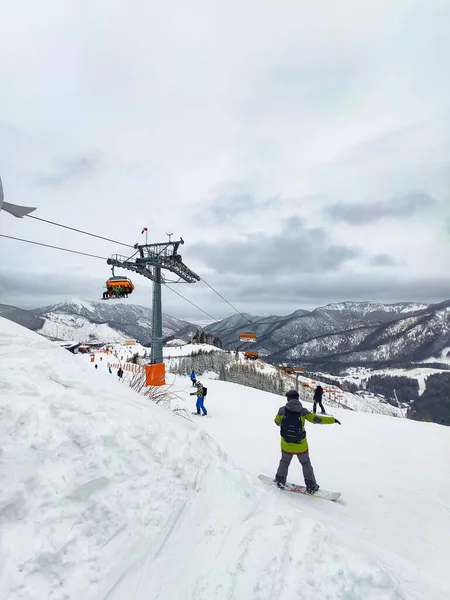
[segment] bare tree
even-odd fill
[[[162,386],[146,386],[146,376],[144,371],[130,373],[128,383],[130,388],[139,393],[152,402],[169,409],[176,414],[185,418],[190,419],[188,410],[183,406],[184,402],[179,390],[174,387],[174,381],[168,385]]]

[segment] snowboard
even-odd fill
[[[210,418],[210,415],[207,415],[199,414],[195,412],[191,412],[191,414],[196,416],[206,418]]]
[[[306,487],[301,485],[294,484],[287,482],[283,488],[279,488],[281,490],[300,494],[304,494],[315,498],[319,498],[327,500],[334,501],[338,499],[342,494],[338,492],[332,492],[320,489],[313,494],[306,494]],[[276,483],[274,482],[273,477],[269,477],[264,475],[259,475],[258,477],[263,483],[276,486]]]

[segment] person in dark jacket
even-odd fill
[[[322,414],[326,414],[325,411],[322,401],[323,394],[324,390],[320,384],[318,384],[315,390],[313,400],[313,412],[316,413],[316,410],[317,404],[320,406]]]
[[[335,417],[329,416],[321,417],[309,411],[303,407],[299,400],[299,394],[296,390],[292,390],[286,393],[287,398],[287,402],[285,406],[281,406],[275,418],[275,423],[280,426],[281,442],[281,451],[282,455],[275,478],[278,487],[282,487],[286,483],[289,467],[293,456],[297,456],[302,467],[307,493],[314,494],[319,488],[309,456],[309,450],[306,437],[305,424],[306,420],[314,424],[329,424],[340,423]]]

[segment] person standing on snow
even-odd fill
[[[192,386],[195,386],[196,384],[196,375],[194,370],[193,369],[190,375],[190,377],[192,384]]]
[[[322,401],[323,394],[324,390],[320,384],[319,383],[315,390],[313,400],[313,413],[317,413],[316,412],[317,403],[320,406],[322,414],[326,414],[325,411]]]
[[[299,400],[299,394],[296,390],[292,390],[286,393],[287,401],[285,406],[281,406],[275,418],[276,425],[280,426],[281,442],[281,452],[282,456],[279,465],[275,478],[278,487],[282,487],[286,483],[289,467],[293,456],[297,456],[302,467],[307,493],[312,494],[316,492],[319,488],[309,456],[308,444],[306,439],[305,420],[315,424],[329,424],[340,423],[335,417],[329,416],[322,417],[310,412],[302,406]]]
[[[190,396],[197,395],[196,410],[197,414],[201,414],[200,413],[202,409],[203,415],[203,416],[207,416],[207,411],[205,407],[204,406],[204,389],[202,383],[198,380],[196,384],[197,390],[198,391],[191,393],[190,392]]]

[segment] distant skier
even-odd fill
[[[190,375],[190,377],[192,384],[192,386],[195,386],[196,384],[196,375],[194,370],[193,369]]]
[[[315,424],[329,424],[340,423],[335,417],[329,416],[321,417],[312,413],[303,407],[299,400],[299,394],[296,390],[292,390],[286,393],[287,398],[287,402],[285,406],[281,406],[275,418],[275,423],[280,426],[281,442],[281,452],[282,456],[279,465],[275,478],[278,487],[282,487],[286,482],[290,463],[294,455],[297,457],[302,467],[307,493],[312,494],[316,492],[319,488],[309,456],[308,444],[306,439],[305,420]]]
[[[119,380],[122,380],[123,375],[123,371],[121,367],[120,366],[117,372],[117,375]]]
[[[204,397],[205,391],[203,386],[201,382],[197,381],[196,383],[197,391],[192,393],[190,393],[190,396],[196,395],[197,397],[196,408],[197,415],[198,413],[199,415],[202,410],[204,416],[208,415],[207,414],[207,410],[204,406]]]
[[[320,384],[319,383],[315,390],[313,400],[313,412],[316,413],[316,410],[317,404],[320,406],[322,414],[326,414],[325,411],[322,401],[323,394],[324,390]]]
[[[95,369],[98,369],[98,365],[96,363],[95,365]]]
[[[112,369],[109,365],[108,370],[111,375],[112,373]]]

